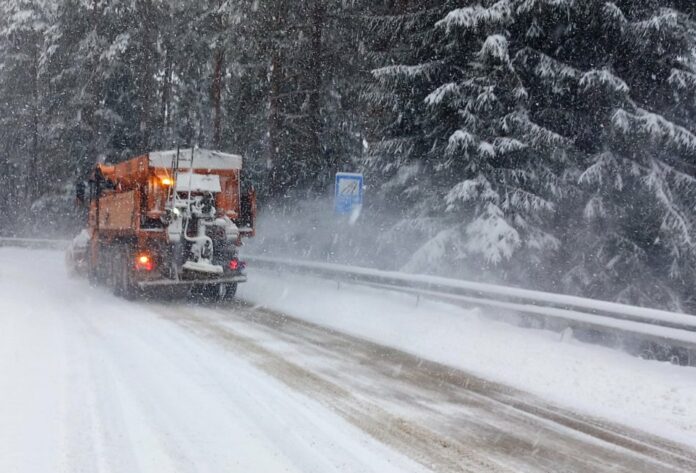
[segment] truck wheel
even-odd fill
[[[96,271],[91,265],[88,269],[88,273],[87,275],[90,286],[95,287],[98,285],[98,280]]]
[[[237,289],[237,283],[231,283],[226,285],[225,290],[224,299],[225,301],[229,301],[234,300],[236,295]]]
[[[117,266],[118,270],[118,276],[116,279],[116,283],[114,286],[114,293],[128,300],[132,300],[136,298],[137,293],[137,289],[134,282],[131,268],[129,263],[128,252],[124,250],[119,253]]]
[[[104,284],[115,293],[117,289],[119,281],[119,253],[110,248],[108,251],[104,253],[105,257],[104,266]]]
[[[91,255],[89,254],[87,264],[87,276],[90,286],[96,287],[99,284],[98,269]]]
[[[203,302],[211,303],[215,303],[220,301],[224,299],[225,293],[225,288],[223,284],[208,284],[192,288],[192,296],[197,299]]]
[[[114,295],[120,297],[123,292],[123,267],[122,269],[123,261],[123,257],[122,252],[119,251],[116,256],[114,267],[114,280],[113,291]]]

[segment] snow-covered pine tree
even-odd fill
[[[46,127],[43,110],[46,87],[41,81],[42,57],[44,53],[44,35],[50,26],[54,8],[51,1],[5,0],[0,3],[0,100],[0,186],[0,197],[4,203],[0,209],[0,222],[5,227],[16,222],[20,215],[28,209],[41,192],[41,183],[48,176],[41,167],[45,149],[44,134]]]
[[[395,221],[390,228],[383,228],[377,239],[378,252],[392,255],[390,259],[396,262],[395,269],[399,268],[407,256],[436,235],[441,228],[442,195],[427,190],[434,184],[429,168],[424,162],[429,147],[421,127],[426,96],[436,86],[430,83],[428,74],[416,73],[435,69],[442,53],[435,49],[436,44],[430,41],[435,25],[448,12],[448,1],[429,1],[421,5],[409,6],[409,1],[395,2],[378,2],[366,7],[363,22],[366,57],[375,77],[365,84],[362,98],[366,105],[367,121],[366,132],[369,148],[363,163],[368,181],[372,183],[372,198],[368,201],[375,211],[385,215],[385,221]]]
[[[224,34],[226,50],[226,78],[223,98],[223,112],[226,117],[223,127],[222,147],[244,155],[246,159],[245,172],[253,175],[258,184],[266,175],[266,161],[268,157],[268,117],[268,59],[263,47],[265,43],[265,24],[262,20],[263,6],[254,0],[244,0],[236,3],[239,15]]]
[[[334,174],[338,171],[350,171],[355,169],[363,153],[365,113],[360,97],[362,86],[369,75],[366,65],[367,59],[364,54],[364,40],[361,34],[361,15],[365,7],[358,1],[332,0],[323,2],[325,6],[323,17],[324,21],[319,49],[319,67],[321,74],[315,77],[316,96],[319,100],[317,111],[316,133],[319,140],[319,158],[312,164],[311,173],[314,177],[313,190],[322,192],[333,185]]]
[[[514,18],[510,3],[504,0],[485,6],[453,8],[447,3],[401,15],[404,26],[422,20],[415,38],[420,38],[423,58],[412,58],[410,63],[385,66],[374,72],[382,92],[374,95],[380,105],[392,108],[394,120],[385,127],[386,138],[373,148],[371,167],[376,167],[389,178],[384,188],[391,193],[397,192],[412,202],[405,218],[392,233],[403,233],[406,228],[419,226],[437,230],[412,256],[405,268],[419,271],[433,266],[454,272],[466,262],[467,267],[510,267],[510,260],[517,256],[525,262],[527,276],[538,268],[544,256],[558,247],[558,240],[549,230],[549,217],[555,211],[556,203],[568,190],[559,178],[566,163],[566,149],[570,143],[561,136],[534,122],[528,113],[528,94],[512,60],[518,46],[509,40]]]
[[[344,93],[354,95],[352,79],[360,62],[352,29],[347,24],[354,7],[352,2],[317,0],[290,2],[286,0],[269,0],[262,2],[250,2],[238,27],[242,33],[229,40],[238,54],[233,64],[229,98],[225,107],[230,117],[230,141],[242,145],[256,164],[265,163],[265,171],[255,166],[257,173],[267,173],[268,194],[283,197],[292,189],[325,190],[338,163],[343,162],[361,146],[356,124],[358,119],[352,104],[345,100]]]
[[[163,17],[162,3],[148,0],[134,2],[126,1],[108,2],[67,0],[62,3],[54,25],[47,36],[47,71],[45,79],[51,84],[52,120],[56,147],[70,154],[81,172],[86,172],[100,156],[114,160],[123,159],[151,146],[160,136],[153,131],[157,122],[156,111],[158,107],[156,79],[160,69],[158,47],[161,21]]]
[[[54,20],[45,37],[46,46],[43,61],[44,66],[42,80],[50,91],[46,95],[46,117],[49,122],[47,137],[54,159],[47,164],[53,176],[63,176],[67,179],[74,179],[79,176],[85,176],[99,154],[106,152],[112,130],[118,125],[120,118],[104,112],[102,99],[104,91],[100,66],[100,57],[108,45],[103,35],[104,19],[96,2],[85,3],[78,0],[66,0],[59,5]]]
[[[580,215],[568,210],[563,237],[571,267],[562,280],[562,290],[633,303],[681,308],[681,301],[688,298],[696,281],[695,224],[696,169],[693,157],[696,150],[694,113],[696,82],[694,55],[696,34],[692,17],[672,8],[671,1],[620,1],[550,2],[539,0],[519,2],[515,5],[518,37],[526,37],[527,46],[515,58],[529,86],[533,117],[574,141],[580,157],[576,163],[581,172],[576,180],[584,189]]]

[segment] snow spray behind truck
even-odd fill
[[[75,238],[68,252],[68,265],[74,272],[86,274],[91,280],[111,287],[116,294],[131,298],[142,292],[164,288],[181,288],[208,299],[233,298],[239,282],[245,282],[244,265],[238,258],[238,248],[242,243],[242,237],[254,237],[256,206],[254,188],[243,191],[241,183],[242,156],[201,149],[182,149],[178,150],[152,152],[115,165],[98,164],[89,181],[88,189],[78,190],[78,200],[89,207],[87,229]]]

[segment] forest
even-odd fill
[[[0,236],[76,233],[71,207],[75,181],[86,178],[97,161],[117,162],[150,150],[197,146],[243,154],[248,178],[257,187],[263,205],[282,205],[331,193],[336,171],[362,171],[370,185],[366,214],[390,216],[381,228],[369,230],[374,244],[363,252],[390,254],[398,244],[408,254],[390,269],[461,276],[590,297],[696,313],[696,3],[691,0],[107,0],[0,0],[0,229]]]

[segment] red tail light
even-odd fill
[[[154,264],[151,257],[145,254],[141,254],[136,256],[135,265],[135,270],[146,271],[152,271],[154,267]]]
[[[229,268],[234,271],[238,270],[240,267],[239,261],[236,259],[232,259],[229,263]]]

